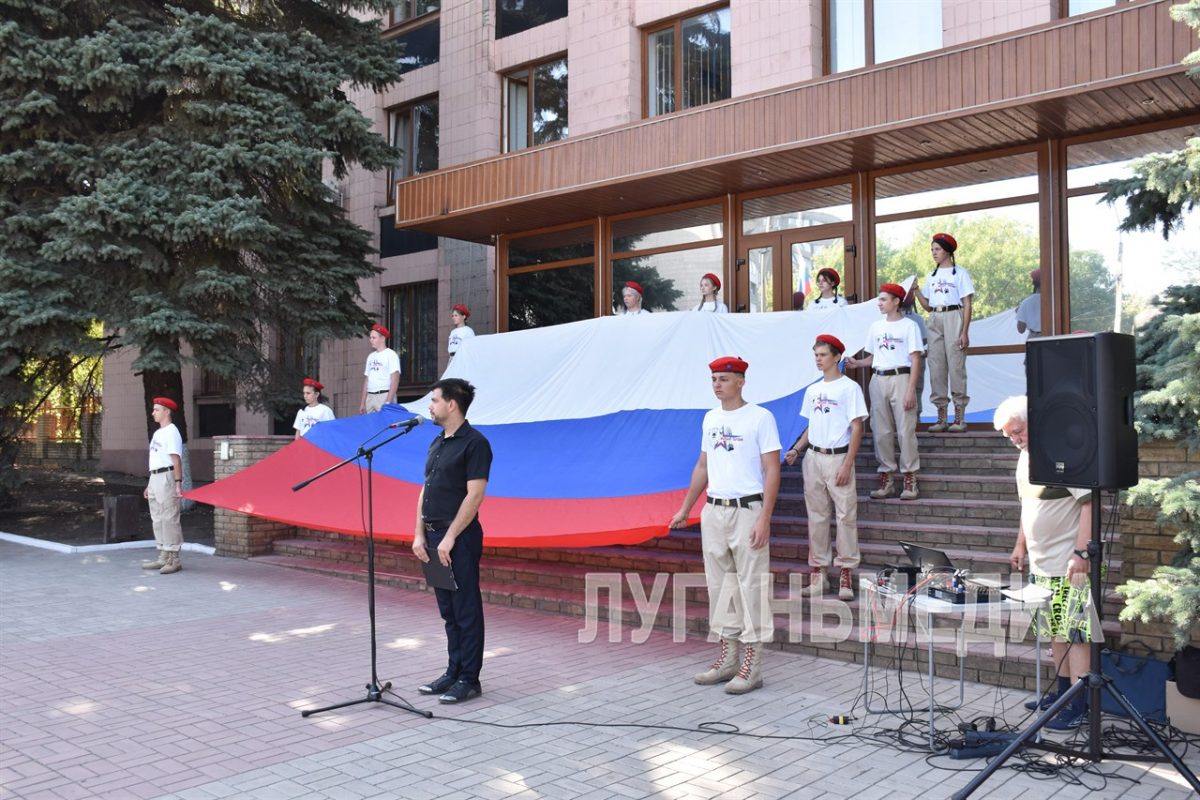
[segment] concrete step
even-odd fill
[[[921,496],[917,501],[903,501],[896,498],[877,500],[870,498],[869,493],[858,496],[858,514],[860,519],[931,524],[941,526],[985,523],[1011,526],[1015,532],[1020,516],[1020,506],[1017,499],[967,500]],[[803,493],[790,488],[780,492],[776,507],[776,516],[805,516],[807,511]]]
[[[1018,458],[1018,453],[1015,448],[1009,447],[1010,452],[977,452],[968,450],[956,449],[945,451],[932,451],[920,450],[921,471],[951,474],[982,474],[1007,477],[1012,480]],[[855,467],[857,472],[874,472],[878,466],[872,447],[865,443],[860,449],[855,461]],[[799,464],[784,468],[799,471]]]

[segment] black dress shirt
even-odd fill
[[[465,422],[452,436],[438,435],[430,444],[426,462],[422,517],[427,524],[443,523],[447,525],[454,519],[466,495],[468,481],[489,478],[492,455],[490,444],[484,435]]]

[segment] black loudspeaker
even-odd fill
[[[1026,343],[1026,376],[1027,380],[1029,477],[1033,484],[1099,489],[1113,489],[1131,487],[1138,482],[1137,436],[1133,424],[1133,398],[1135,387],[1135,356],[1134,337],[1125,334],[1107,332],[1032,339]]]

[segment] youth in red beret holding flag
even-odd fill
[[[360,402],[359,413],[369,413],[379,411],[383,405],[395,402],[401,371],[398,355],[392,349],[387,347],[387,339],[390,334],[389,330],[381,324],[374,324],[368,335],[372,350],[366,361],[362,394]]]
[[[710,272],[702,276],[700,283],[701,301],[695,310],[719,313],[728,313],[728,308],[726,304],[718,299],[718,294],[722,285],[719,277],[715,274]]]
[[[650,313],[648,309],[643,308],[644,289],[640,284],[634,281],[626,281],[622,290],[622,297],[624,308],[622,316],[645,314]]]
[[[803,457],[804,490],[810,542],[808,561],[813,570],[809,586],[809,595],[820,596],[825,592],[827,572],[835,565],[838,570],[839,599],[853,599],[854,573],[861,561],[857,531],[857,496],[854,466],[868,412],[860,385],[841,373],[838,365],[846,348],[839,339],[829,334],[817,335],[813,348],[816,367],[822,374],[822,380],[807,387],[801,406],[801,415],[807,417],[809,425],[784,456],[790,466]],[[836,560],[830,542],[830,517],[836,520]]]
[[[874,373],[870,382],[871,411],[870,418],[879,475],[879,487],[870,493],[872,498],[882,499],[892,496],[895,490],[894,473],[903,473],[902,500],[915,500],[920,496],[915,477],[920,468],[916,434],[917,414],[917,387],[924,349],[918,326],[905,316],[900,306],[907,292],[899,284],[887,283],[880,287],[878,306],[884,318],[870,324],[864,349],[868,355],[862,358],[846,358],[847,368],[870,367]],[[899,461],[895,455],[899,444]]]
[[[156,560],[142,562],[142,568],[156,570],[161,574],[172,574],[182,569],[180,555],[183,539],[180,518],[183,474],[182,465],[183,444],[180,432],[173,423],[172,416],[178,409],[177,403],[169,397],[155,397],[152,401],[151,417],[159,426],[149,442],[149,480],[143,496],[148,500],[153,532],[157,548]]]
[[[313,378],[304,378],[302,384],[302,392],[305,406],[298,411],[294,422],[295,440],[307,434],[311,427],[319,422],[335,420],[335,414],[329,406],[321,402],[322,398],[321,392],[325,386]]]
[[[451,317],[453,326],[449,334],[448,349],[449,354],[452,358],[464,341],[475,336],[473,329],[467,325],[467,321],[471,315],[470,309],[465,305],[457,304],[452,307]]]
[[[707,489],[707,499],[701,514],[702,548],[709,599],[710,635],[719,638],[720,651],[709,669],[694,676],[695,684],[710,685],[727,682],[725,693],[743,694],[763,686],[761,661],[763,646],[774,639],[774,625],[770,602],[772,595],[769,542],[770,522],[780,485],[780,445],[776,421],[769,411],[742,398],[748,362],[728,355],[710,362],[712,389],[721,405],[705,414],[700,451],[683,504],[668,524],[672,529],[686,526],[690,512],[701,493]]]
[[[916,298],[928,315],[928,348],[931,400],[937,411],[937,421],[928,428],[932,432],[963,432],[967,430],[966,409],[970,399],[967,392],[966,353],[969,343],[969,329],[972,317],[972,303],[975,290],[969,272],[956,264],[955,255],[958,246],[954,237],[947,233],[935,233],[930,246],[935,269],[926,281],[924,292],[917,288]],[[948,424],[947,407],[952,395],[955,408],[954,422]]]

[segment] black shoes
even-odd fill
[[[438,702],[445,704],[453,704],[467,701],[481,695],[481,686],[477,683],[472,683],[465,680],[458,680],[443,693]]]
[[[448,673],[445,673],[429,683],[419,686],[417,690],[420,694],[425,695],[442,694],[455,685],[456,679]]]

